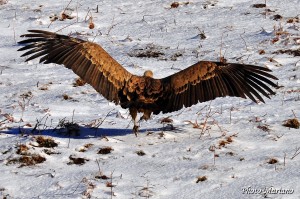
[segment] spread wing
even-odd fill
[[[269,79],[277,80],[277,78],[269,73],[267,73],[272,71],[264,67],[249,65],[229,63],[225,64],[218,62],[201,61],[190,67],[177,73],[162,79],[161,80],[164,86],[165,92],[160,103],[163,112],[172,112],[181,109],[183,106],[188,107],[200,102],[212,100],[218,97],[231,96],[241,97],[244,98],[249,97],[252,101],[257,102],[256,99],[264,102],[262,95],[268,98],[270,94],[275,94],[270,88],[269,86],[276,87],[278,86]]]
[[[93,87],[97,91],[103,95],[107,99],[116,103],[119,103],[118,93],[125,83],[133,75],[125,69],[114,59],[100,46],[94,43],[71,37],[41,30],[28,30],[30,33],[20,36],[28,38],[18,43],[26,45],[17,51],[30,50],[25,53],[22,56],[32,55],[25,60],[28,61],[41,56],[40,61],[46,64],[51,63],[61,64],[70,69]]]

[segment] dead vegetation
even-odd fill
[[[172,3],[171,3],[170,7],[173,8],[178,8],[179,6],[179,2],[174,2]]]
[[[99,179],[106,180],[111,178],[103,174],[99,175],[94,176],[96,177],[94,178]]]
[[[163,130],[167,130],[168,129],[173,130],[175,129],[173,125],[173,119],[169,118],[172,116],[167,116],[169,117],[162,118],[160,121],[161,124],[163,124]],[[163,137],[163,133],[162,131],[162,136],[160,136],[160,138]],[[149,132],[147,135],[150,134]]]
[[[258,4],[253,4],[252,7],[257,8],[265,8],[266,6],[266,4],[260,3]]]
[[[260,129],[265,132],[269,132],[272,130],[270,129],[268,124],[261,124],[256,127],[259,129]]]
[[[97,153],[100,154],[104,155],[107,154],[111,153],[113,150],[113,148],[109,146],[105,147],[103,147],[99,149]]]
[[[273,52],[273,54],[287,54],[295,56],[300,56],[300,48],[296,49],[292,49],[280,50]]]
[[[21,94],[20,97],[21,98],[18,102],[18,104],[21,110],[20,122],[23,122],[23,116],[26,109],[26,107],[28,107],[32,98],[33,98],[33,96],[30,90],[29,92]]]
[[[203,182],[207,180],[207,177],[205,176],[198,176],[196,182],[196,183]]]
[[[300,21],[299,20],[299,16],[295,16],[297,17],[293,17],[287,18],[286,22],[289,23],[299,23]]]
[[[99,170],[97,175],[94,177],[97,179],[99,179],[106,180],[111,178],[107,176],[108,175],[103,174],[103,172],[100,167],[100,164],[98,159],[96,159],[97,167],[98,165],[98,170]]]
[[[50,138],[46,138],[42,136],[39,136],[35,138],[37,143],[39,144],[38,147],[53,148],[58,146],[58,145],[53,139],[49,137]]]
[[[44,91],[49,89],[48,85],[41,85],[43,86],[39,87],[39,90],[43,90]]]
[[[29,166],[33,166],[37,164],[39,164],[47,160],[46,159],[46,158],[38,154],[37,154],[30,152],[30,145],[28,146],[25,144],[20,144],[16,146],[16,154],[19,156],[17,157],[8,158],[7,161],[6,165],[15,164],[19,164],[19,167]],[[50,145],[46,144],[46,147]],[[44,146],[40,146],[43,147],[45,147]],[[43,136],[38,136],[41,137]],[[45,143],[44,141],[43,144]],[[46,142],[48,143],[50,142]]]
[[[6,113],[2,113],[4,114],[0,114],[0,119],[1,117],[0,122],[0,130],[3,130],[8,128],[7,125],[7,124],[15,122],[15,118],[10,114]]]
[[[95,25],[93,22],[93,18],[91,15],[89,21],[89,27],[88,25],[89,29],[94,29]]]
[[[72,97],[66,94],[63,94],[62,96],[64,100],[69,100],[74,99]]]
[[[224,139],[219,141],[218,145],[219,149],[226,146],[227,145],[233,142],[233,136],[236,136],[234,135],[230,136],[228,136],[228,137]]]
[[[44,148],[43,152],[48,155],[58,154],[62,154],[59,152],[57,152],[51,149],[47,149],[49,148],[45,149]]]
[[[69,121],[65,118],[64,118],[60,120],[58,125],[56,126],[54,130],[58,130],[59,133],[62,134],[69,136],[79,136],[80,134],[80,128],[79,123],[78,125],[75,121],[74,123],[72,118],[72,121]]]
[[[8,0],[0,0],[0,5],[3,5],[8,3]]]
[[[28,152],[29,148],[24,144],[20,144],[18,147],[17,151],[15,152],[20,155],[24,155],[28,154]]]
[[[183,52],[173,49],[175,50],[168,48],[170,47],[165,47],[153,44],[147,44],[146,46],[137,48],[132,50],[127,54],[131,57],[146,58],[155,58],[159,60],[167,60],[176,61],[179,57],[183,56]]]
[[[289,119],[285,121],[284,120],[283,126],[291,128],[299,129],[300,125],[300,124],[297,118],[292,118],[294,119]]]
[[[266,53],[265,50],[262,49],[261,51],[260,49],[258,53],[261,55],[264,55]]]
[[[14,164],[20,164],[19,168],[20,167],[29,166],[33,166],[37,164],[39,164],[47,160],[43,157],[37,154],[25,154],[27,155],[23,155],[20,157],[8,159],[7,165]]]
[[[69,157],[70,161],[66,164],[70,165],[74,164],[78,165],[82,165],[86,163],[86,161],[90,161],[88,159],[79,157],[75,157],[74,155],[70,155]]]
[[[137,152],[136,150],[136,154],[140,156],[143,156],[147,154],[142,150],[138,150]]]
[[[145,186],[141,186],[143,187],[138,191],[138,196],[142,198],[149,198],[153,196],[154,194],[153,190],[152,192],[153,186],[150,186],[149,184],[149,180],[147,180],[147,184]]]
[[[208,8],[216,6],[217,1],[204,1],[206,2],[202,4],[203,9],[208,9]]]
[[[79,152],[85,152],[90,148],[95,145],[91,143],[87,143],[89,144],[85,144],[81,149],[80,147]]]
[[[266,162],[269,164],[274,164],[278,163],[278,160],[275,158],[271,158]]]
[[[201,130],[199,139],[200,137],[200,140],[205,133],[208,133],[206,134],[210,135],[210,130],[211,130],[213,126],[217,126],[220,131],[223,134],[221,135],[226,135],[227,130],[222,128],[221,127],[218,122],[214,117],[214,115],[218,114],[222,114],[222,107],[221,110],[217,110],[213,111],[211,107],[211,104],[210,104],[206,106],[205,106],[200,110],[199,110],[197,114],[198,116],[194,122],[187,120],[185,121],[193,126],[193,128],[196,128]],[[201,114],[206,107],[206,112],[204,116],[203,117],[203,122],[199,123],[198,123],[197,119]],[[234,109],[230,108],[230,123],[231,121],[231,110],[233,110]]]
[[[177,8],[181,5],[187,5],[191,3],[189,2],[175,2],[171,3],[170,7],[171,9],[176,8]]]
[[[279,20],[283,19],[283,16],[279,15],[280,14],[276,14],[274,15],[273,16],[273,20],[279,21]]]
[[[56,21],[61,21],[72,20],[71,24],[67,25],[66,26],[61,29],[63,29],[76,23],[85,23],[89,29],[94,29],[95,25],[93,21],[92,12],[91,14],[91,10],[89,7],[87,13],[83,21],[79,21],[78,12],[78,1],[76,6],[74,5],[71,6],[72,0],[70,0],[65,8],[60,12],[58,12],[49,16],[50,24],[49,23],[48,28]],[[97,5],[97,9],[96,13],[98,13],[98,7]],[[40,12],[43,10],[39,9],[39,13]],[[75,19],[77,20],[74,20]]]
[[[131,57],[146,58],[157,58],[161,57],[166,54],[163,52],[162,51],[163,48],[161,46],[157,46],[152,44],[149,44],[142,48],[135,49],[131,52],[127,54]]]

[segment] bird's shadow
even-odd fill
[[[18,135],[40,135],[56,137],[63,138],[84,139],[95,138],[99,137],[112,136],[123,136],[131,134],[135,135],[134,134],[132,129],[127,129],[105,128],[93,128],[89,127],[79,126],[79,127],[78,131],[69,131],[68,129],[64,128],[51,128],[40,130],[39,130],[32,128],[25,128],[17,127],[11,128],[2,132],[7,134]],[[142,134],[150,132],[154,133],[158,132],[167,131],[181,131],[178,129],[170,129],[165,127],[162,127],[158,128],[154,128],[140,129],[138,133],[138,134]]]

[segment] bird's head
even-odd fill
[[[152,79],[153,75],[153,72],[151,70],[147,70],[144,72],[144,76],[147,77],[151,77]]]

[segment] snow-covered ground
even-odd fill
[[[0,136],[0,198],[213,198],[300,198],[300,138],[299,129],[289,128],[282,125],[286,120],[300,117],[300,75],[299,71],[300,27],[299,18],[300,0],[268,1],[266,7],[252,5],[266,3],[262,0],[201,0],[183,1],[177,4],[172,1],[135,0],[127,1],[116,0],[112,1],[26,0],[1,0],[0,5]],[[219,60],[220,53],[230,62],[254,64],[270,68],[279,79],[276,95],[262,103],[256,104],[247,99],[231,98],[220,98],[169,114],[153,116],[151,120],[141,123],[141,131],[137,138],[132,133],[132,124],[128,111],[107,101],[89,85],[73,87],[77,75],[62,66],[38,64],[38,59],[26,63],[18,51],[20,38],[29,29],[42,29],[80,37],[100,44],[131,73],[140,74],[151,68],[156,78],[164,77],[187,67],[200,60]],[[160,121],[167,117],[173,120],[173,127],[164,128]],[[138,53],[148,53],[152,51],[159,57],[138,57]],[[60,20],[62,11],[74,18]],[[72,127],[79,131],[79,136],[69,135]],[[95,27],[89,30],[91,16]],[[42,146],[43,141],[51,147]],[[58,144],[51,146],[51,140]],[[59,19],[53,20],[56,14]]]

